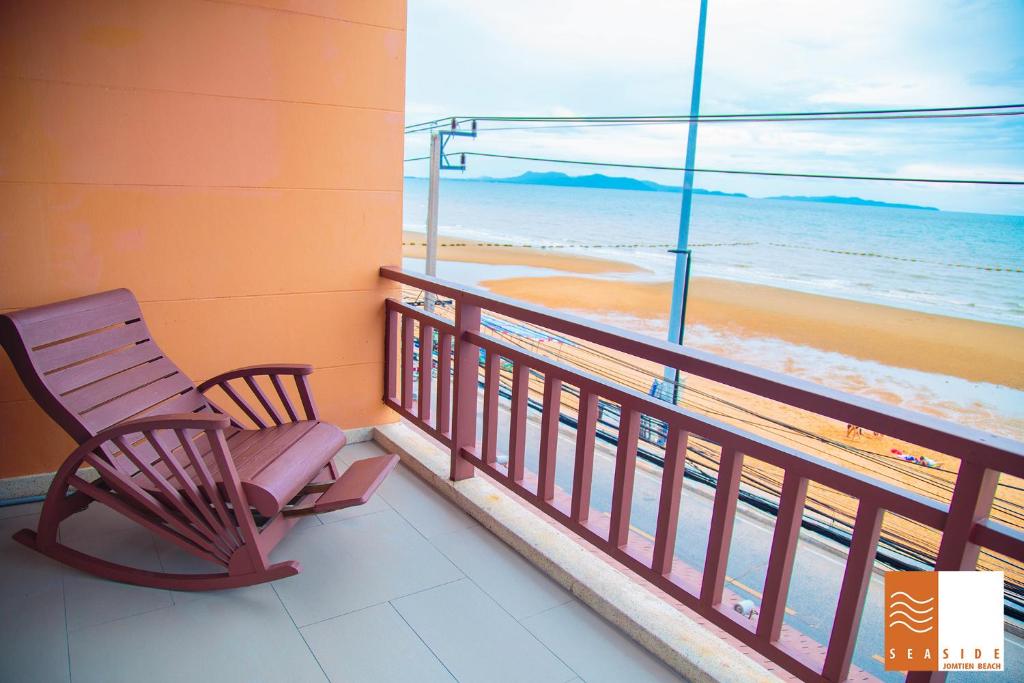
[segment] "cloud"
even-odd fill
[[[1000,104],[1021,100],[1024,78],[1023,3],[1013,0],[964,3],[957,0],[860,0],[856,3],[836,0],[710,0],[701,112],[716,113]],[[453,114],[660,114],[688,112],[698,2],[693,1],[519,0],[509,3],[462,0],[420,0],[409,7],[407,111],[408,123]],[[697,165],[844,173],[895,174],[906,168],[949,168],[948,176],[975,177],[999,170],[1004,178],[1024,167],[1024,121],[959,119],[938,121],[701,125]],[[686,126],[593,128],[487,132],[484,124],[480,138],[461,147],[521,154],[679,165],[685,145]],[[1024,213],[1024,191],[971,187],[948,193],[939,187],[875,186],[867,188],[875,195],[963,210]],[[860,184],[721,178],[709,179],[722,189],[757,192],[851,194],[866,189]],[[473,159],[470,173],[503,175],[526,169],[523,164]],[[408,139],[407,156],[421,156],[426,150],[425,134]],[[678,181],[661,172],[630,174]]]

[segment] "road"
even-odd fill
[[[799,541],[785,619],[786,623],[822,644],[828,642],[845,564],[844,549],[803,529]],[[760,604],[774,525],[770,516],[741,502],[738,507],[727,571],[729,589]],[[707,545],[714,489],[686,479],[681,499],[680,521],[677,536],[676,557],[698,570],[703,569]],[[883,651],[883,576],[876,572],[871,579],[854,657],[857,666],[886,681],[901,681],[904,677],[897,672],[885,672],[881,658]],[[636,532],[652,537],[655,531],[661,479],[659,468],[639,466],[635,480],[631,522]],[[610,512],[615,450],[598,440],[594,459],[591,507],[597,511]],[[575,452],[575,429],[560,424],[555,481],[564,491],[571,492]],[[1024,681],[1024,643],[1020,638],[1006,634],[1006,672],[984,674],[985,682]],[[538,414],[531,410],[527,422],[526,467],[536,473],[540,436]],[[507,450],[510,415],[508,400],[500,399],[498,415],[498,436],[499,452]],[[977,674],[950,674],[948,681],[963,680]]]

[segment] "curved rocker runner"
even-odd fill
[[[79,444],[58,470],[45,499],[37,531],[21,530],[13,538],[48,556],[86,572],[120,582],[174,590],[212,590],[257,584],[296,574],[301,570],[297,561],[269,564],[269,553],[303,515],[332,511],[365,503],[397,463],[397,455],[385,455],[356,462],[340,475],[332,458],[346,443],[340,428],[320,420],[307,380],[313,369],[307,365],[254,366],[223,373],[196,386],[155,344],[132,292],[122,289],[0,315],[0,340],[32,398]],[[226,569],[222,573],[178,574],[155,572],[112,563],[59,543],[59,523],[95,503],[105,505],[188,552]],[[212,400],[209,393],[219,393],[240,412],[233,416]]]

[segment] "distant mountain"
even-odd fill
[[[766,199],[791,201],[812,202],[878,207],[912,209],[918,210],[939,211],[939,208],[917,205],[885,202],[865,199],[857,197],[821,196],[773,196]]]
[[[596,174],[581,176],[571,176],[558,172],[527,172],[515,177],[505,178],[484,177],[477,179],[488,182],[596,188],[678,193],[682,191],[682,187],[663,185],[655,182],[626,177],[619,177]],[[694,188],[694,194],[739,197],[748,197],[741,193],[728,193],[717,191]]]

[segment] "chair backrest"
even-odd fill
[[[153,340],[134,295],[128,289],[120,289],[0,315],[0,340],[25,386],[32,396],[61,427],[80,444],[106,428],[130,418],[149,414],[194,413],[211,410],[190,379],[164,354]]]

